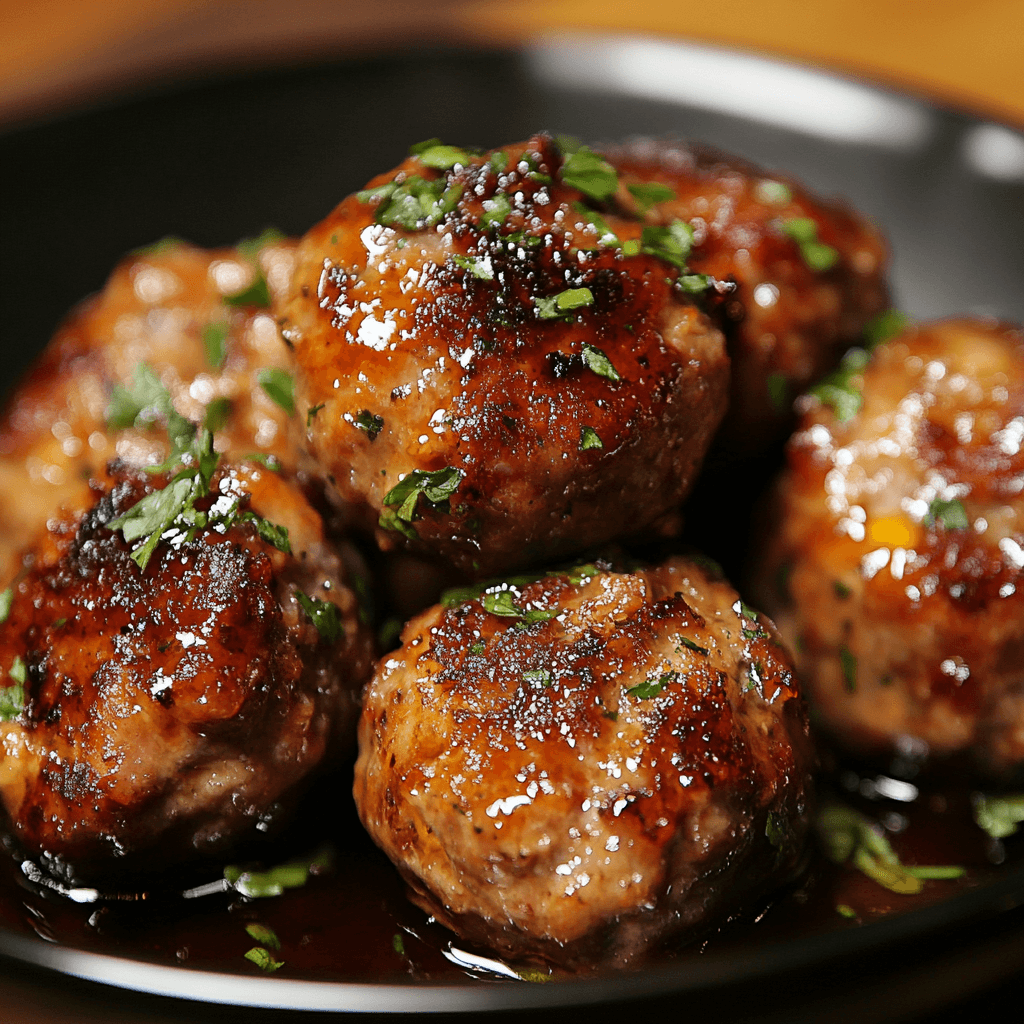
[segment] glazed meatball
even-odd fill
[[[723,338],[683,287],[685,239],[677,230],[642,248],[638,219],[598,212],[618,182],[613,167],[585,149],[565,159],[549,137],[475,156],[434,143],[348,199],[301,240],[290,294],[280,307],[284,336],[293,347],[299,369],[297,402],[312,451],[330,474],[341,500],[377,528],[383,546],[403,544],[432,554],[473,575],[487,576],[649,529],[685,498],[724,410],[729,376]]]
[[[912,755],[970,753],[985,771],[1005,774],[1024,763],[1024,496],[1024,335],[1019,329],[982,321],[949,321],[920,326],[866,354],[848,356],[841,371],[805,399],[803,420],[788,449],[788,467],[779,485],[767,558],[760,572],[764,599],[787,639],[797,646],[801,676],[828,729],[848,747],[866,753]]]
[[[791,402],[809,385],[835,367],[844,351],[861,340],[865,327],[890,304],[885,277],[887,253],[883,239],[870,223],[843,205],[821,201],[796,182],[709,149],[665,141],[643,140],[604,152],[620,173],[619,206],[634,210],[651,224],[667,224],[679,219],[693,227],[694,245],[688,262],[692,270],[736,285],[710,306],[712,317],[725,332],[733,365],[730,407],[720,438],[721,446],[737,453],[756,453],[792,425]]]
[[[292,482],[257,465],[218,467],[209,481],[209,492],[166,529],[147,560],[139,557],[146,544],[127,525],[146,502],[173,493],[174,481],[114,464],[111,476],[94,481],[93,504],[50,521],[13,589],[7,592],[0,634],[0,796],[19,846],[60,878],[126,881],[134,875],[225,853],[231,845],[274,828],[301,783],[353,745],[360,692],[372,665],[370,644],[340,560],[324,542],[320,519]]]
[[[102,293],[83,303],[65,322],[26,379],[13,392],[0,423],[0,586],[5,586],[17,570],[16,553],[25,546],[60,505],[81,506],[88,498],[88,478],[115,456],[133,465],[157,464],[167,456],[167,436],[144,415],[135,425],[114,400],[120,387],[133,390],[139,373],[151,369],[181,415],[199,422],[212,402],[229,401],[230,413],[217,435],[218,449],[240,457],[255,452],[293,470],[300,460],[296,437],[290,433],[288,412],[260,384],[288,371],[289,357],[276,325],[262,306],[291,272],[292,244],[267,239],[239,249],[205,251],[180,242],[166,242],[128,256],[115,270]]]
[[[580,971],[624,965],[669,935],[692,935],[794,874],[806,830],[811,766],[805,711],[786,655],[770,623],[745,606],[727,584],[690,561],[674,558],[659,568],[627,574],[593,564],[526,584],[491,585],[479,595],[432,608],[406,626],[403,647],[383,660],[365,695],[354,791],[360,816],[372,836],[402,872],[418,905],[461,935],[511,957],[539,958]]]

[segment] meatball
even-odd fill
[[[180,242],[166,242],[128,256],[115,270],[102,293],[83,303],[66,321],[27,377],[12,394],[0,423],[0,586],[5,586],[17,570],[16,556],[62,503],[79,506],[88,499],[88,478],[115,456],[134,465],[157,464],[168,455],[166,433],[149,428],[150,417],[142,416],[136,425],[114,399],[126,389],[135,391],[139,373],[153,372],[181,415],[198,422],[212,402],[229,401],[230,415],[217,434],[218,448],[241,457],[254,452],[274,458],[289,470],[299,464],[299,448],[289,428],[289,413],[258,382],[283,381],[290,359],[273,320],[262,307],[291,271],[292,244],[267,238],[240,249],[205,251]]]
[[[459,934],[508,956],[538,958],[581,971],[624,965],[670,935],[695,933],[794,874],[807,828],[812,761],[805,712],[789,663],[770,623],[745,606],[727,584],[692,562],[676,558],[657,568],[627,574],[594,564],[532,582],[489,586],[478,598],[456,598],[407,624],[402,648],[383,660],[365,694],[354,792],[362,822],[407,879],[414,902]]]
[[[274,828],[301,782],[354,745],[359,693],[372,667],[371,646],[339,559],[324,542],[320,518],[291,481],[256,465],[218,467],[208,481],[208,493],[182,509],[171,526],[157,525],[153,551],[130,527],[142,510],[175,493],[175,481],[114,464],[108,477],[94,480],[92,504],[50,519],[15,586],[5,594],[0,639],[0,797],[19,845],[56,875],[69,880],[117,879],[222,854],[234,843]]]
[[[987,321],[954,320],[919,326],[866,354],[850,354],[841,370],[803,400],[803,419],[788,448],[788,466],[778,488],[765,560],[759,571],[764,601],[797,651],[801,676],[828,729],[849,748],[867,754],[971,754],[984,771],[1003,775],[1024,764],[1024,498],[1024,332]]]
[[[639,220],[597,210],[617,187],[614,168],[586,149],[565,159],[550,137],[476,156],[433,143],[344,202],[300,241],[292,287],[279,307],[284,336],[294,348],[298,368],[297,399],[311,449],[330,475],[342,502],[378,530],[383,546],[410,545],[480,577],[583,550],[625,534],[648,530],[686,496],[725,408],[729,372],[723,337],[684,289],[696,280],[683,272],[689,237],[681,226],[641,245]]]
[[[694,245],[688,262],[693,271],[736,284],[711,309],[713,320],[725,331],[733,370],[729,411],[719,439],[722,447],[742,454],[760,451],[792,425],[792,399],[836,365],[843,351],[860,341],[866,326],[889,305],[885,274],[888,254],[882,237],[869,222],[840,204],[821,201],[796,182],[708,149],[667,141],[641,140],[604,152],[620,173],[619,205],[634,210],[649,223],[663,225],[679,219],[693,227]]]

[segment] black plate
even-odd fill
[[[674,43],[647,40],[579,38],[512,52],[431,51],[215,81],[132,100],[0,135],[0,279],[3,283],[4,384],[10,386],[73,303],[99,287],[124,251],[171,233],[206,246],[229,243],[271,225],[297,235],[326,214],[338,199],[402,158],[410,142],[436,135],[455,143],[490,147],[546,129],[597,141],[666,134],[698,139],[798,177],[820,193],[843,196],[883,226],[892,243],[898,304],[916,318],[968,312],[1024,321],[1024,136],[918,99],[773,61]],[[25,964],[30,1002],[50,986],[39,967],[161,996],[251,1007],[390,1012],[548,1008],[611,1001],[625,1009],[686,1009],[724,1019],[817,1019],[898,1020],[1018,971],[1024,937],[1024,868],[1006,868],[994,881],[926,908],[855,928],[773,942],[751,941],[633,975],[545,985],[491,985],[475,980],[439,986],[250,978],[106,956],[0,929],[0,952]],[[233,1020],[235,1011],[124,995],[117,1002],[132,1020]],[[77,1005],[100,1006],[106,1000],[64,981]],[[263,1012],[247,1010],[237,1019],[262,1020]]]

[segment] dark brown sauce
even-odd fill
[[[160,889],[82,904],[29,882],[16,858],[5,858],[0,868],[0,926],[14,934],[39,938],[71,948],[160,964],[257,976],[261,971],[243,955],[257,944],[245,930],[252,922],[271,927],[282,945],[273,955],[284,962],[274,976],[313,981],[388,983],[416,981],[467,983],[474,974],[448,961],[443,951],[467,948],[456,936],[432,922],[406,899],[399,875],[363,833],[347,795],[339,802],[336,784],[309,797],[299,821],[324,821],[323,807],[344,802],[327,836],[336,850],[332,869],[277,897],[249,900],[231,891],[190,899]],[[927,880],[917,896],[893,894],[851,867],[832,864],[815,848],[801,878],[766,907],[751,908],[699,942],[654,954],[653,963],[681,963],[704,954],[749,949],[860,926],[893,914],[906,914],[996,880],[1024,860],[1021,840],[994,841],[973,822],[970,789],[962,782],[923,784],[914,802],[866,798],[852,789],[869,788],[872,777],[848,769],[831,773],[823,788],[824,798],[836,797],[886,826],[889,839],[905,864],[962,865],[967,873],[957,880]],[[288,843],[277,845],[268,863],[303,854],[326,836],[315,827],[295,828]],[[487,950],[469,950],[487,957]]]

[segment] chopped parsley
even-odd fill
[[[0,688],[0,721],[7,722],[14,720],[24,709],[25,703],[25,696],[24,685],[27,679],[27,670],[24,660],[16,655],[7,674],[12,684]]]
[[[250,949],[244,954],[245,958],[253,963],[259,968],[266,973],[272,973],[278,970],[284,965],[284,961],[276,959],[272,953],[265,948],[257,946]]]
[[[306,426],[308,430],[312,425],[319,413],[324,408],[326,403],[322,402],[307,408]]]
[[[522,674],[523,681],[529,683],[536,683],[542,686],[548,686],[552,683],[553,679],[551,671],[547,669],[526,670]]]
[[[436,170],[447,170],[459,164],[465,166],[470,162],[471,156],[465,150],[455,146],[443,144],[439,138],[433,138],[409,147],[409,154],[417,157],[426,166]]]
[[[584,343],[582,347],[582,358],[585,365],[593,372],[612,381],[621,381],[621,376],[604,352],[588,343]]]
[[[266,925],[259,923],[253,922],[245,925],[245,929],[250,938],[266,947],[277,951],[281,949],[281,944],[279,939],[273,929]]]
[[[374,215],[376,222],[388,226],[395,226],[410,230],[418,230],[437,225],[456,207],[463,190],[462,184],[456,182],[449,185],[444,177],[428,180],[413,174],[401,182],[393,181],[373,189],[357,193],[358,200],[365,203],[374,202],[378,204]]]
[[[286,371],[277,367],[266,367],[261,369],[257,377],[257,382],[270,399],[290,416],[294,414],[294,382],[292,376]]]
[[[824,378],[821,382],[810,389],[808,393],[816,398],[823,404],[831,408],[840,422],[848,422],[856,416],[864,401],[860,390],[853,382],[853,377],[861,373],[867,364],[869,357],[865,349],[855,348],[845,354],[838,369]]]
[[[515,593],[511,590],[501,590],[494,592],[485,592],[481,597],[481,604],[487,612],[502,617],[516,618],[525,625],[546,621],[556,617],[560,614],[561,609],[557,607],[550,609],[523,609],[515,603]]]
[[[660,258],[683,271],[687,270],[686,262],[692,249],[694,234],[692,227],[684,221],[676,219],[667,226],[644,226],[641,236],[641,252]]]
[[[451,257],[453,263],[467,271],[473,276],[481,280],[494,280],[495,275],[493,267],[489,258],[476,256],[464,256],[456,254]]]
[[[508,154],[502,151],[495,151],[490,156],[488,162],[492,170],[497,174],[501,174],[508,168]]]
[[[486,645],[483,641],[476,641],[470,646],[468,650],[471,655],[480,655],[484,653]]]
[[[837,904],[835,908],[836,912],[842,916],[849,919],[855,918],[857,916],[857,912],[853,908],[846,904]]]
[[[202,331],[202,340],[207,362],[210,366],[216,369],[221,368],[226,357],[226,342],[228,334],[228,324],[224,321],[215,321],[205,325]]]
[[[817,235],[817,223],[810,217],[797,217],[782,222],[782,231],[798,244],[801,256],[808,268],[815,272],[823,272],[829,270],[838,260],[839,254],[836,249],[819,241]]]
[[[311,856],[290,861],[263,871],[250,871],[230,864],[224,868],[223,877],[230,887],[241,895],[251,899],[280,896],[286,889],[302,887],[306,884],[310,875],[327,869],[333,864],[333,851],[328,845],[317,849]]]
[[[13,599],[13,587],[9,587],[0,594],[0,624],[5,623],[9,615]]]
[[[615,170],[605,159],[584,146],[580,146],[567,156],[562,166],[560,176],[563,183],[577,189],[589,198],[598,202],[605,202],[614,195],[618,187],[618,176]]]
[[[593,305],[594,301],[593,293],[586,287],[567,289],[553,296],[534,300],[537,314],[540,319],[559,319],[569,317],[575,310]]]
[[[939,523],[947,530],[968,529],[969,523],[965,509],[960,501],[956,499],[946,500],[935,498],[930,504],[924,520],[926,526],[932,527]]]
[[[572,205],[573,210],[595,228],[598,236],[598,243],[608,246],[617,247],[622,243],[611,229],[605,220],[597,212],[590,209],[583,204],[575,201]]]
[[[1024,794],[1005,794],[1000,796],[979,795],[974,799],[973,812],[976,824],[994,839],[1003,839],[1016,833],[1020,824],[1024,822]]]
[[[337,606],[331,602],[308,596],[301,591],[295,590],[295,596],[322,638],[331,643],[337,642],[344,634],[344,629]]]
[[[833,580],[833,591],[838,598],[844,600],[851,596],[852,592],[851,588],[843,582],[839,580]]]
[[[627,188],[636,202],[641,215],[645,214],[651,207],[661,202],[672,200],[676,198],[676,194],[673,189],[661,183],[655,182],[629,184]]]
[[[772,847],[781,852],[784,848],[788,834],[788,830],[785,819],[779,813],[769,811],[766,818],[765,835]]]
[[[840,664],[845,688],[847,692],[852,693],[856,692],[857,684],[857,671],[858,665],[857,658],[844,646],[840,648],[839,655]]]
[[[695,652],[705,656],[709,654],[709,649],[701,646],[691,639],[685,636],[680,636],[679,639],[680,643],[687,648]]]
[[[445,467],[436,471],[414,470],[385,494],[383,501],[384,509],[378,522],[382,528],[400,532],[411,539],[417,536],[410,524],[419,517],[417,508],[420,497],[432,508],[447,514],[450,510],[450,498],[457,490],[464,476],[462,471],[454,467]]]
[[[353,425],[358,429],[366,433],[371,442],[375,440],[384,426],[385,422],[382,416],[374,414],[369,409],[363,409],[353,420]]]
[[[660,695],[664,687],[678,680],[678,672],[668,672],[661,675],[658,680],[647,680],[626,690],[626,694],[641,699],[649,699]]]
[[[837,864],[847,863],[890,891],[905,895],[912,895],[922,891],[924,879],[952,879],[961,877],[966,870],[958,866],[935,866],[907,867],[903,865],[880,827],[853,809],[839,804],[829,804],[820,810],[816,820],[816,827],[826,855]]]
[[[584,451],[592,449],[603,449],[603,443],[594,429],[589,426],[583,426],[581,432],[579,450]]]
[[[224,397],[212,400],[206,407],[203,422],[204,427],[213,434],[222,429],[229,420],[232,410],[232,403],[229,398]]]
[[[404,939],[401,933],[394,933],[392,939],[392,948],[398,955],[403,956],[405,955],[405,950]]]
[[[869,351],[899,335],[910,323],[910,318],[901,311],[894,309],[889,309],[875,316],[864,328],[864,347]]]
[[[263,466],[273,472],[280,472],[281,468],[281,464],[277,457],[271,454],[259,452],[252,452],[244,456],[244,460],[253,462]]]
[[[479,219],[480,228],[485,230],[493,226],[500,226],[507,218],[511,212],[511,203],[508,197],[502,193],[498,193],[491,198],[483,201],[483,212]],[[537,242],[541,242],[538,237]]]
[[[223,296],[222,302],[231,306],[249,306],[266,307],[270,305],[271,299],[267,282],[262,272],[257,271],[255,278],[249,286],[236,293]]]
[[[240,255],[249,262],[253,262],[257,260],[261,251],[268,246],[278,243],[284,240],[286,236],[279,230],[273,227],[267,227],[257,237],[240,240],[236,247]]]
[[[783,206],[792,200],[792,193],[789,187],[782,182],[770,179],[763,179],[756,184],[755,191],[756,197],[759,201],[768,205]]]

